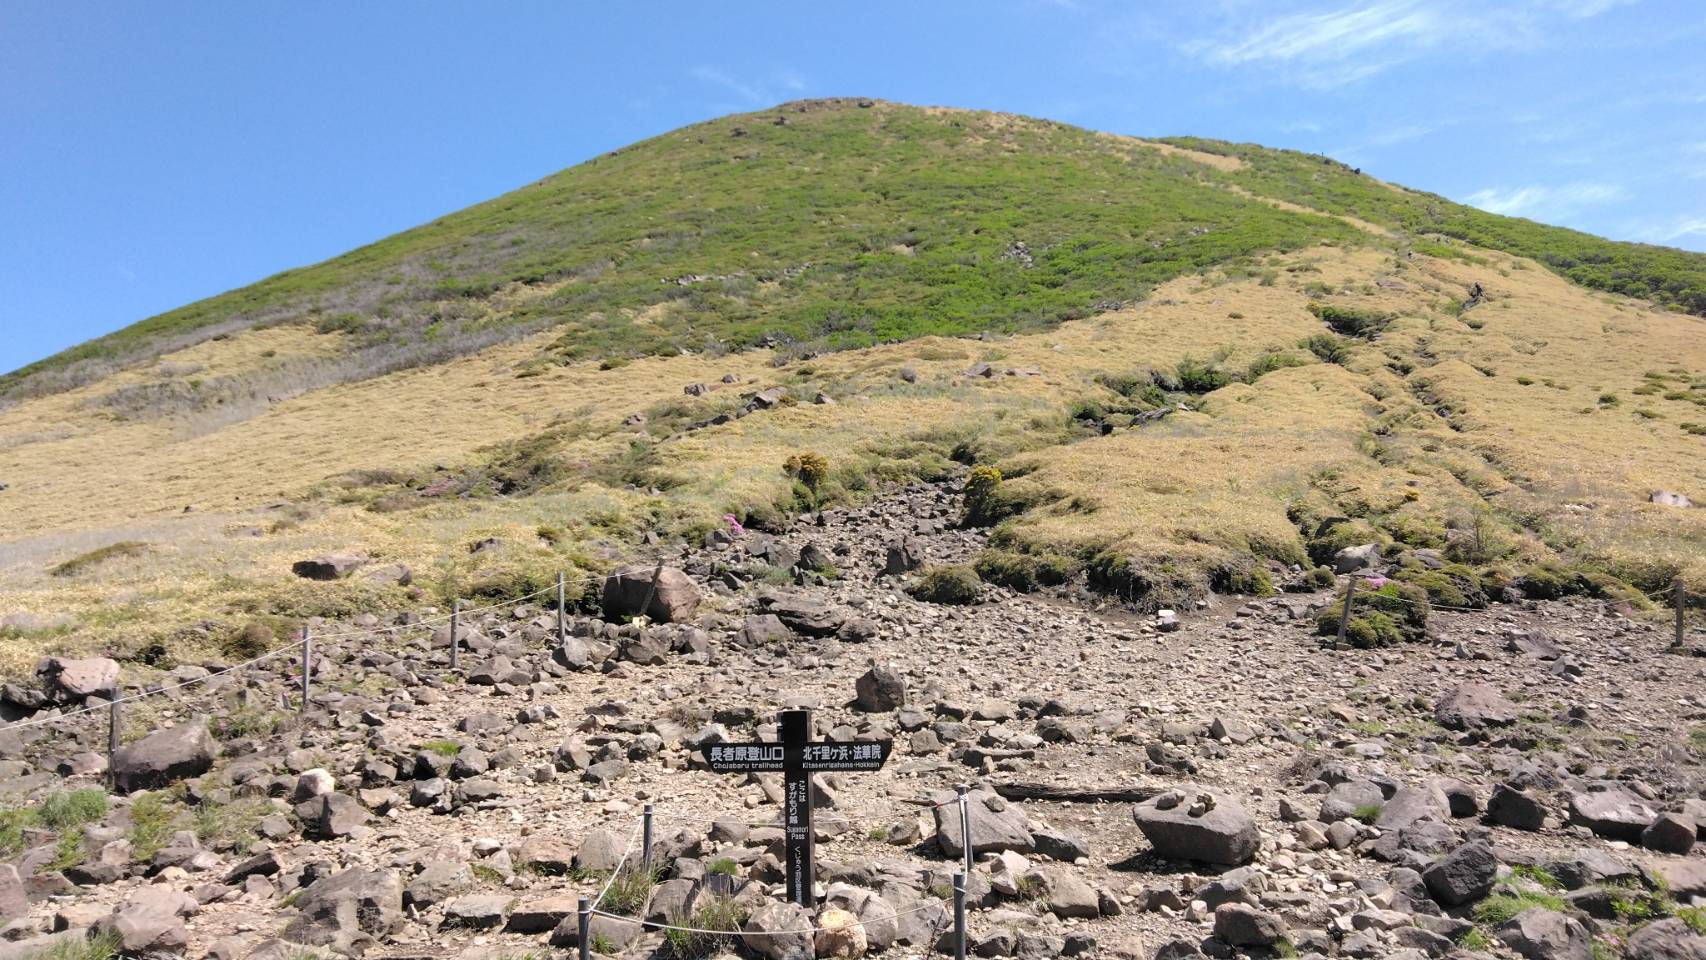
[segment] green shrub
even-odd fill
[[[1273,596],[1276,592],[1269,571],[1262,564],[1254,562],[1224,564],[1211,571],[1209,587],[1217,593],[1245,595],[1261,597]]]
[[[1372,338],[1382,331],[1393,319],[1391,314],[1314,301],[1309,304],[1308,309],[1337,333],[1346,336],[1365,338]]]
[[[1351,617],[1347,626],[1346,639],[1354,648],[1365,649],[1392,646],[1421,639],[1424,635],[1429,607],[1426,592],[1415,586],[1392,579],[1377,589],[1358,589],[1353,596]],[[1342,597],[1320,613],[1317,622],[1317,632],[1322,636],[1336,638],[1343,609]]]
[[[1256,358],[1240,377],[1243,382],[1252,384],[1266,374],[1282,369],[1304,365],[1303,360],[1290,353],[1267,351]]]
[[[1516,888],[1507,885],[1476,904],[1472,911],[1476,921],[1487,926],[1496,927],[1504,924],[1523,911],[1538,907],[1562,913],[1569,913],[1569,906],[1561,898],[1545,892]]]
[[[66,830],[100,820],[107,813],[108,797],[104,790],[96,788],[86,788],[70,792],[55,792],[47,796],[36,809],[36,817],[43,825],[55,830]]]
[[[1311,336],[1300,342],[1300,346],[1308,350],[1323,362],[1342,365],[1350,358],[1349,341],[1344,338],[1331,334],[1324,333]]]
[[[962,515],[962,523],[967,526],[990,526],[1019,512],[1024,508],[1024,504],[1005,490],[1003,476],[999,469],[989,466],[979,466],[971,470],[964,485]]]
[[[1304,588],[1312,590],[1319,590],[1333,587],[1337,581],[1337,577],[1331,568],[1327,566],[1315,566],[1304,574],[1301,583]]]
[[[1187,357],[1178,362],[1175,372],[1176,382],[1181,391],[1196,394],[1202,394],[1223,388],[1233,382],[1232,375],[1214,364]]]
[[[926,571],[921,580],[908,590],[911,595],[922,601],[945,604],[962,605],[975,602],[980,594],[980,581],[975,570],[968,566],[956,565],[932,568]]]
[[[690,960],[722,953],[732,946],[748,915],[747,908],[727,897],[701,898],[687,923],[665,930],[665,942],[669,955],[677,960]],[[726,933],[707,931],[727,931]]]
[[[829,476],[830,468],[826,458],[814,452],[804,452],[790,456],[784,463],[784,472],[797,480],[814,493],[820,489]]]
[[[157,791],[138,795],[132,802],[129,837],[135,859],[142,861],[150,860],[169,838],[174,830],[177,817],[176,812],[168,807],[164,795]]]
[[[624,915],[632,915],[645,907],[657,882],[657,874],[648,870],[619,869],[615,876],[610,880],[602,897],[596,905],[597,909]]]
[[[1449,564],[1437,570],[1430,569],[1417,565],[1404,565],[1398,573],[1399,578],[1424,590],[1431,605],[1477,609],[1485,608],[1489,601],[1478,574],[1469,567],[1459,564]]]

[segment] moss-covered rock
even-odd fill
[[[1483,609],[1490,601],[1482,585],[1480,575],[1470,568],[1460,564],[1448,564],[1438,569],[1431,569],[1418,565],[1403,565],[1397,575],[1405,582],[1421,588],[1432,605],[1470,609]]]
[[[916,599],[936,603],[962,605],[975,602],[981,594],[981,582],[976,572],[970,566],[954,565],[928,569],[920,580],[907,591]]]

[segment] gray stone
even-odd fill
[[[420,910],[424,910],[472,889],[473,881],[472,871],[462,862],[434,861],[426,865],[403,889],[404,902]]]
[[[905,537],[888,545],[886,549],[885,562],[885,574],[892,576],[907,573],[922,567],[925,560],[925,554],[921,543],[913,537]]]
[[[1591,938],[1587,930],[1579,921],[1558,912],[1543,908],[1531,908],[1521,912],[1497,930],[1498,939],[1529,960],[1592,960]]]
[[[319,879],[304,889],[297,900],[298,916],[284,929],[283,938],[288,941],[313,946],[331,946],[343,952],[359,952],[368,945],[392,932],[403,919],[401,882],[392,871],[355,867]]]
[[[1706,960],[1706,938],[1694,932],[1683,920],[1668,918],[1645,925],[1631,935],[1625,945],[1625,956],[1630,960]]]
[[[118,685],[119,665],[116,661],[105,658],[71,659],[49,656],[36,668],[36,674],[44,690],[48,691],[57,703],[80,702],[90,696],[99,694],[110,698]]]
[[[1354,818],[1359,810],[1384,810],[1385,794],[1378,785],[1366,780],[1352,780],[1334,785],[1323,802],[1320,816],[1321,822],[1330,823]]]
[[[977,855],[1007,850],[1030,852],[1034,847],[1034,840],[1027,817],[1022,810],[990,791],[979,789],[968,792],[967,798],[973,854]],[[937,805],[932,811],[937,831],[937,845],[945,856],[956,861],[963,860],[963,846],[959,806],[954,793],[944,792],[933,795],[932,799]]]
[[[1446,822],[1451,819],[1450,804],[1443,791],[1436,785],[1430,783],[1420,786],[1407,786],[1399,788],[1384,804],[1373,825],[1383,831],[1400,830],[1422,821]]]
[[[123,792],[164,787],[183,779],[200,775],[211,769],[219,746],[209,732],[203,718],[153,732],[142,739],[120,749],[114,756],[112,770],[115,786]]]
[[[1471,730],[1510,725],[1518,719],[1518,708],[1492,686],[1477,682],[1468,682],[1453,688],[1436,704],[1435,719],[1440,725],[1450,730]]]
[[[1658,816],[1641,798],[1619,786],[1607,785],[1605,789],[1593,790],[1589,792],[1572,794],[1569,804],[1571,822],[1587,827],[1600,837],[1640,844],[1643,832]]]
[[[1381,546],[1376,542],[1342,548],[1334,554],[1332,565],[1335,574],[1347,574],[1373,568],[1378,564],[1381,558]]]
[[[1160,857],[1177,860],[1190,860],[1232,866],[1242,865],[1252,859],[1258,847],[1259,839],[1254,820],[1246,810],[1228,797],[1194,786],[1189,786],[1167,792],[1133,807],[1133,818]]]
[[[1270,947],[1286,937],[1287,928],[1279,916],[1244,904],[1230,903],[1218,907],[1214,913],[1214,935],[1224,943],[1240,947]]]
[[[1423,872],[1423,880],[1429,892],[1437,902],[1445,906],[1457,906],[1480,899],[1492,890],[1497,874],[1497,861],[1490,846],[1483,841],[1473,841],[1462,845]]]
[[[741,941],[747,948],[766,960],[815,960],[814,936],[810,931],[814,924],[812,914],[806,908],[794,903],[769,902],[753,911],[742,928]]]
[[[296,562],[292,566],[292,572],[297,576],[312,580],[329,581],[347,578],[368,562],[368,557],[354,553],[331,553]]]
[[[596,829],[588,832],[573,857],[572,868],[576,870],[599,873],[611,873],[620,866],[627,848],[627,840],[608,830]]]
[[[1644,847],[1661,852],[1679,855],[1687,855],[1695,844],[1698,828],[1693,818],[1675,813],[1666,813],[1658,816],[1642,833],[1641,842]]]
[[[514,897],[486,894],[470,894],[446,902],[444,910],[444,926],[479,929],[491,929],[502,925],[510,908],[514,901]]]
[[[16,867],[10,864],[0,864],[0,917],[21,917],[28,911],[28,901],[23,883]]]
[[[615,621],[643,615],[655,622],[684,622],[693,619],[700,602],[699,588],[686,573],[676,568],[664,567],[656,578],[656,585],[653,589],[655,567],[638,565],[621,568],[608,576],[603,584],[602,605],[604,618]],[[651,602],[643,608],[649,593]]]
[[[1487,818],[1493,823],[1521,830],[1536,831],[1543,827],[1547,812],[1543,804],[1534,796],[1508,783],[1501,783],[1494,788],[1487,806]]]
[[[302,822],[305,836],[321,839],[335,839],[349,836],[368,821],[368,813],[355,798],[346,794],[331,793],[302,802],[295,807],[298,818]]]
[[[904,678],[896,668],[888,664],[873,663],[869,669],[856,680],[856,701],[859,709],[869,712],[889,712],[901,708],[907,702],[907,690]]]

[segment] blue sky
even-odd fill
[[[513,188],[599,153],[696,120],[802,97],[849,95],[1026,113],[1132,135],[1195,134],[1327,153],[1383,178],[1504,212],[1619,237],[1706,251],[1706,5],[1694,0],[988,0],[971,3],[760,4],[110,3],[22,0],[0,6],[0,372],[184,303],[324,258]]]

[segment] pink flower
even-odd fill
[[[744,528],[738,520],[736,516],[732,514],[725,514],[724,519],[728,525],[732,535],[739,536],[744,534]]]
[[[1389,579],[1382,576],[1371,576],[1365,578],[1368,586],[1373,589],[1378,589],[1390,582]]]

